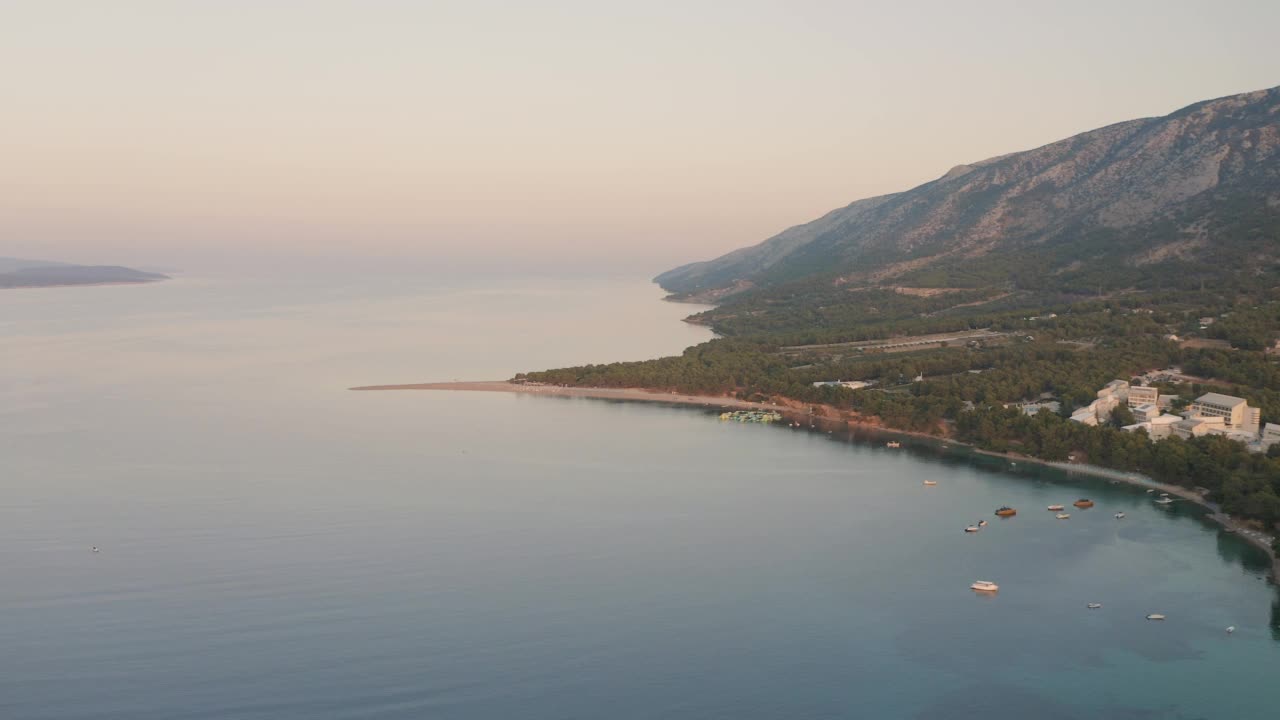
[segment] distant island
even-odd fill
[[[0,289],[53,287],[65,286],[148,283],[168,279],[168,275],[143,271],[121,266],[83,265],[46,261],[11,258],[0,258]]]

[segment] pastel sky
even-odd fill
[[[1014,0],[888,2],[610,1],[176,0],[9,0],[0,4],[0,255],[191,268],[232,258],[361,258],[392,262],[476,262],[499,257],[512,262],[618,263],[649,272],[749,244],[857,198],[901,190],[936,177],[953,165],[1042,144],[1111,122],[1166,113],[1191,102],[1280,84],[1280,3],[1273,0],[1041,2]]]

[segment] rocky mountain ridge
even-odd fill
[[[679,297],[710,296],[719,299],[750,288],[804,280],[867,285],[891,281],[924,286],[956,282],[952,275],[996,256],[1026,256],[1050,274],[1073,273],[1093,261],[1139,266],[1150,263],[1203,261],[1214,252],[1218,229],[1242,214],[1280,214],[1280,87],[1196,103],[1163,117],[1121,122],[1040,147],[953,168],[940,178],[904,192],[856,201],[813,221],[789,229],[753,247],[740,249],[713,260],[689,264],[658,275],[655,281]],[[1262,262],[1280,261],[1280,256],[1267,256]]]

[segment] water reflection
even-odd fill
[[[1271,606],[1270,621],[1270,626],[1272,639],[1280,643],[1280,590],[1277,590],[1276,597],[1273,601]]]
[[[890,451],[910,453],[914,459],[930,464],[963,466],[987,473],[1000,473],[1017,475],[1033,483],[1075,487],[1078,492],[1106,498],[1107,504],[1118,509],[1130,509],[1150,504],[1152,496],[1144,488],[1114,479],[1096,476],[1083,472],[1075,472],[1028,461],[1021,462],[1005,457],[986,454],[967,446],[944,440],[903,435],[889,431],[860,426],[848,427],[844,422],[817,418],[813,430],[825,433],[842,442],[882,448],[888,440],[900,441],[901,447]],[[1224,561],[1240,567],[1249,573],[1269,574],[1272,566],[1269,554],[1234,534],[1225,532],[1221,526],[1210,518],[1209,510],[1195,503],[1180,499],[1172,504],[1154,506],[1175,521],[1190,521],[1216,532],[1217,553]]]
[[[1265,573],[1269,571],[1271,566],[1270,559],[1264,551],[1243,540],[1236,535],[1218,528],[1216,540],[1216,545],[1219,556],[1225,561],[1240,565],[1246,570],[1253,573]]]

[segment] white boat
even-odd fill
[[[1055,512],[1061,511],[1065,509],[1065,506],[1060,504],[1055,504],[1047,506],[1047,510]]]
[[[1102,607],[1102,603],[1088,603],[1087,606],[1088,609],[1098,609]]]
[[[1125,513],[1123,512],[1118,512],[1113,516],[1117,519],[1121,519],[1125,518]]]
[[[1226,632],[1229,634],[1234,633],[1235,629],[1235,626],[1230,626],[1226,628]]]
[[[1165,505],[1171,504],[1175,501],[1171,498],[1167,497],[1162,497],[1154,502],[1158,504]]]
[[[1153,613],[1146,616],[1146,620],[1160,621],[1165,620],[1166,616],[1162,614]]]
[[[999,587],[996,583],[988,581],[983,581],[976,581],[971,585],[971,589],[980,592],[994,592],[998,591]]]
[[[900,448],[900,442],[896,441],[890,441],[886,443],[886,447],[891,448]]]
[[[927,480],[923,481],[924,486],[935,486],[937,485],[937,481]]]
[[[976,525],[966,526],[965,531],[967,533],[974,533],[979,532],[980,528]]]
[[[1060,520],[1068,519],[1070,518],[1070,514],[1064,513],[1057,513],[1056,518]]]
[[[978,527],[983,527],[987,526],[988,522],[988,521],[984,520],[980,520],[978,523]]]
[[[1147,493],[1149,494],[1154,493],[1154,488],[1150,489],[1147,489],[1146,492]]]

